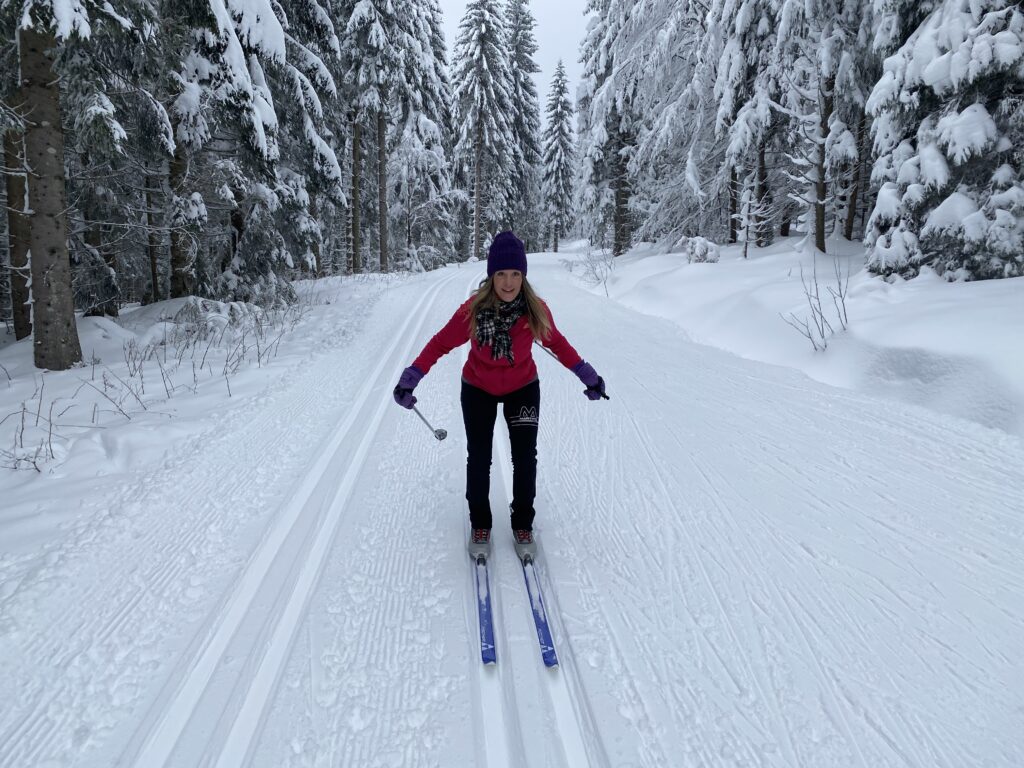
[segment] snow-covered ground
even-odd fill
[[[464,444],[458,400],[460,354],[444,358],[416,390],[424,414],[450,435],[443,443],[389,397],[399,372],[477,283],[480,264],[384,281],[335,280],[305,288],[318,294],[302,318],[283,319],[265,338],[281,340],[274,355],[254,352],[229,376],[233,346],[214,346],[212,366],[149,361],[144,393],[132,388],[120,325],[84,320],[83,345],[101,359],[95,366],[33,380],[24,343],[1,349],[0,412],[27,424],[18,456],[37,440],[48,447],[34,468],[0,473],[0,763],[6,766],[708,766],[1015,767],[1024,764],[1024,516],[1024,445],[1009,421],[920,407],[858,384],[856,357],[899,348],[993,366],[1013,393],[1016,338],[929,342],[915,300],[947,329],[959,322],[942,305],[938,283],[887,287],[851,282],[851,328],[816,357],[776,314],[800,306],[802,293],[778,302],[786,256],[780,251],[748,262],[678,268],[678,258],[630,256],[615,269],[605,292],[582,287],[562,255],[531,255],[530,274],[567,336],[607,380],[611,401],[590,403],[572,375],[538,352],[542,383],[539,515],[543,581],[562,666],[548,671],[541,662],[520,569],[504,526],[498,527],[492,578],[498,641],[497,667],[479,665],[472,574],[464,549]],[[510,465],[499,428],[491,500],[498,511],[508,497]],[[963,318],[1010,312],[990,292],[976,305],[949,298]],[[168,328],[139,313],[124,318],[131,334],[161,338]],[[58,436],[49,440],[37,424],[57,396]],[[855,389],[836,389],[788,366],[829,378]]]
[[[814,257],[798,253],[799,237],[792,237],[764,249],[751,249],[744,259],[741,246],[723,247],[720,263],[688,264],[684,253],[654,253],[642,247],[618,259],[608,273],[601,258],[593,259],[600,275],[608,278],[594,290],[641,312],[671,319],[695,341],[722,348],[747,358],[796,368],[822,382],[905,400],[1024,437],[1024,279],[948,283],[929,270],[913,280],[891,284],[871,276],[863,268],[863,247],[840,240],[828,246],[838,257],[817,257],[817,278],[822,309],[833,330],[826,353],[816,352],[808,339],[784,321],[811,319],[804,285],[813,286]],[[587,274],[586,249],[581,242],[566,257],[579,275]],[[834,302],[829,289],[837,293],[842,286],[846,301]],[[844,304],[848,327],[844,332],[838,316]]]

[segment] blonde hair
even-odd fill
[[[521,291],[526,303],[526,311],[525,315],[534,338],[541,341],[547,339],[551,330],[551,324],[546,306],[533,289],[524,274],[522,281]],[[495,309],[501,302],[494,288],[493,277],[490,276],[481,282],[467,309],[471,340],[477,337],[477,313],[483,309]]]

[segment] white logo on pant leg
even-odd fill
[[[539,419],[536,407],[523,406],[518,415],[514,416],[509,419],[510,426],[537,426]]]

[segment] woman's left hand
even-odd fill
[[[610,399],[607,395],[605,389],[605,383],[602,377],[599,376],[591,365],[584,361],[582,361],[571,369],[586,386],[584,393],[592,402],[602,398],[606,399]]]
[[[596,385],[587,388],[584,393],[592,402],[602,398],[606,399],[610,399],[605,391],[605,383],[602,377],[598,376]]]

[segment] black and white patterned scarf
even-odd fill
[[[524,295],[521,291],[512,302],[500,302],[496,308],[483,309],[478,312],[476,317],[477,327],[477,339],[481,346],[490,344],[492,348],[492,359],[497,360],[503,357],[508,358],[510,366],[514,364],[510,331],[515,322],[526,313],[527,305]]]

